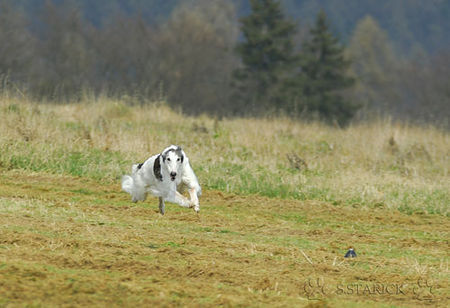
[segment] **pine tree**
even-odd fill
[[[340,92],[345,89],[351,86],[354,82],[353,78],[349,77],[346,73],[351,63],[344,56],[344,48],[339,44],[338,40],[330,31],[326,15],[323,11],[319,11],[315,25],[310,31],[310,40],[304,43],[301,62],[301,71],[299,80],[301,85],[301,94],[303,103],[308,111],[316,114],[322,119],[328,122],[336,122],[341,125],[345,125],[353,116],[358,108],[358,106],[344,99]]]
[[[240,105],[236,106],[236,110],[247,112],[265,112],[279,108],[283,102],[284,96],[283,87],[295,60],[293,49],[293,36],[295,32],[295,24],[285,19],[278,0],[250,0],[252,11],[250,15],[241,19],[241,29],[245,40],[237,46],[237,51],[242,60],[242,67],[234,71],[236,94],[234,98]]]

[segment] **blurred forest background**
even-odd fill
[[[0,0],[0,90],[11,95],[22,95],[36,100],[62,103],[99,95],[118,97],[130,103],[163,101],[187,114],[206,113],[221,117],[278,113],[309,119],[320,119],[345,125],[350,119],[365,120],[375,116],[386,116],[421,123],[430,123],[449,128],[450,102],[450,0],[284,0],[75,0]],[[260,54],[264,65],[255,66],[255,51],[248,43],[256,37],[271,46],[265,55]],[[325,62],[317,53],[326,44],[332,61]],[[253,19],[248,16],[257,13],[258,7],[260,15]]]

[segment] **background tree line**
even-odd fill
[[[381,5],[373,6],[371,1],[345,2],[345,11],[341,2],[330,0],[318,1],[249,1],[203,0],[181,1],[122,1],[0,0],[0,73],[3,89],[13,90],[35,98],[62,102],[81,98],[86,94],[132,97],[140,101],[163,100],[189,114],[208,113],[220,115],[258,114],[279,111],[295,116],[318,117],[330,122],[344,123],[354,117],[363,119],[374,114],[389,114],[395,117],[438,122],[447,126],[450,113],[448,24],[440,17],[450,6],[444,2],[397,1],[389,7],[390,15],[408,12],[416,18],[395,18],[387,33],[379,23],[388,24],[382,17]],[[278,5],[279,22],[285,25],[285,37],[274,43],[285,46],[270,69],[255,70],[247,65],[243,48],[246,41],[245,24],[255,10],[255,5],[264,4]],[[332,49],[326,61],[318,60],[318,31],[327,34],[322,38]],[[432,25],[434,30],[416,30],[418,21]],[[314,20],[304,15],[313,11]],[[393,44],[389,34],[397,39]],[[320,7],[325,9],[318,15]]]

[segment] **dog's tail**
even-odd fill
[[[130,194],[132,198],[132,202],[143,201],[146,199],[147,195],[146,191],[145,193],[145,188],[141,185],[139,185],[133,177],[129,175],[124,175],[122,178],[122,190]]]
[[[124,175],[122,178],[121,184],[122,186],[122,190],[132,195],[133,195],[134,190],[136,189],[133,177],[129,175]],[[139,168],[138,166],[140,165],[136,164],[133,164],[132,167],[132,175],[135,175]]]
[[[122,185],[122,190],[132,195],[133,194],[134,182],[133,178],[132,177],[128,175],[124,175],[122,178],[121,187]]]

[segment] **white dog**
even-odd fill
[[[192,208],[198,213],[200,209],[198,197],[201,195],[201,189],[196,176],[189,163],[189,159],[184,152],[179,146],[172,145],[163,150],[161,154],[155,155],[149,158],[144,163],[132,165],[132,175],[124,175],[122,179],[122,189],[130,194],[133,202],[141,201],[145,200],[149,192],[158,197],[159,197],[159,210],[163,216],[165,212],[165,201],[176,203],[183,207]],[[185,186],[189,190],[190,200],[180,193]]]

